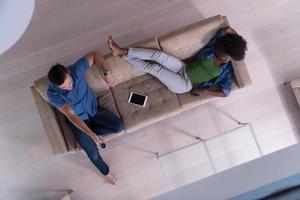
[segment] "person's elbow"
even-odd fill
[[[99,50],[95,50],[94,49],[93,54],[95,58],[96,56],[101,54]]]
[[[98,56],[103,57],[103,56],[100,50],[94,50],[93,52],[94,58]]]
[[[66,103],[64,103],[63,106],[62,105],[59,109],[60,112],[64,114],[64,116],[66,116],[71,122],[76,116],[76,114],[74,110]]]
[[[229,91],[221,91],[220,94],[221,97],[228,97],[230,93]]]
[[[76,119],[76,114],[74,113],[69,113],[65,115],[68,120],[72,122],[74,122]]]
[[[227,26],[223,29],[225,34],[238,34],[232,27],[228,26]]]

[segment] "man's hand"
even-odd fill
[[[76,151],[80,151],[81,149],[80,145],[78,141],[77,140],[75,144],[76,150]]]
[[[115,77],[110,73],[104,76],[105,81],[108,85],[110,87],[115,87],[117,82]]]
[[[102,136],[99,136],[95,134],[94,133],[91,137],[96,144],[97,145],[99,145],[102,141],[103,140]]]

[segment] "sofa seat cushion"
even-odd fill
[[[109,54],[105,56],[108,65],[111,67],[112,73],[116,79],[118,84],[144,74],[144,72],[140,71],[137,70],[125,61],[119,57],[112,56],[112,54]],[[155,36],[154,38],[150,38],[144,41],[143,41],[130,45],[130,47],[140,47],[147,48],[160,49],[159,42],[158,44],[158,40]]]
[[[90,87],[96,94],[109,88],[106,83],[103,79],[99,70],[98,71],[98,67],[96,65],[92,65],[87,71],[85,75],[87,81]],[[41,78],[35,81],[34,80],[34,85],[37,90],[42,97],[45,101],[50,102],[47,95],[47,91],[49,83],[50,83],[47,76],[45,76]]]
[[[69,152],[75,151],[76,147],[76,141],[74,136],[69,127],[66,125],[63,114],[56,110],[57,115],[62,131],[67,147]],[[97,98],[100,105],[105,108],[111,111],[117,115],[118,116],[120,116],[115,104],[115,102],[110,89],[108,89],[98,93],[98,94]],[[125,132],[123,130],[123,132],[116,134],[108,134],[103,136],[104,140],[104,141],[108,141],[121,135]]]
[[[191,93],[185,93],[183,94],[177,94],[177,96],[179,100],[182,110],[187,110],[192,108],[206,103],[214,100],[218,98],[224,98],[222,97],[217,97],[205,94],[201,94],[198,96],[193,96],[189,94]],[[234,81],[232,85],[232,91],[230,92],[234,92],[238,90],[239,89],[236,83]]]
[[[151,124],[178,113],[180,110],[180,105],[177,98],[176,94],[172,93],[157,79],[150,75],[146,74],[125,82],[112,89],[113,94],[118,109],[122,117],[125,127],[126,133],[131,132],[140,128]],[[141,107],[133,105],[128,103],[128,100],[130,92],[135,92],[149,96],[145,107]]]
[[[107,109],[111,111],[119,117],[120,117],[119,111],[118,110],[116,106],[116,104],[111,91],[112,90],[108,89],[104,91],[103,91],[97,95],[97,98],[100,106]],[[108,141],[115,138],[120,136],[126,132],[123,131],[119,133],[115,133],[104,135],[103,136],[104,141]]]
[[[159,37],[160,46],[163,51],[172,55],[182,60],[190,57],[196,54],[209,40],[216,32],[219,29],[225,26],[228,26],[226,18],[222,17],[223,16],[218,15],[187,26],[163,36]]]

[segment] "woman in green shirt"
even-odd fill
[[[245,57],[245,52],[247,48],[246,41],[231,28],[227,27],[223,29],[224,35],[215,43],[213,48],[217,56],[213,58],[200,58],[192,57],[184,62],[176,58],[161,51],[151,49],[139,48],[122,48],[117,45],[111,37],[109,37],[108,46],[111,49],[114,56],[119,56],[133,66],[138,69],[151,74],[156,77],[174,93],[180,94],[191,91],[196,86],[202,83],[210,80],[220,75],[220,66],[224,63],[228,62],[231,60],[241,60]],[[213,91],[209,94],[217,96],[222,96],[222,94]],[[155,62],[148,62],[153,61]]]

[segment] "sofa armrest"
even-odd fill
[[[292,88],[294,95],[297,101],[298,106],[300,107],[300,88]]]
[[[252,85],[252,82],[244,61],[234,61],[232,62],[233,66],[234,73],[237,83],[238,87],[241,88],[243,88]],[[224,27],[226,26],[230,26],[230,24],[226,16],[222,16],[222,17],[224,21]]]
[[[233,66],[234,74],[239,88],[243,88],[252,85],[252,82],[244,61],[234,61],[232,62]]]
[[[298,88],[300,88],[300,80],[294,80],[290,82],[290,84],[293,89]]]
[[[295,95],[299,108],[300,106],[300,80],[298,79],[296,80],[292,80],[290,83],[291,88],[292,86],[292,90],[294,94],[294,97]]]
[[[65,153],[68,152],[62,133],[61,129],[57,120],[56,114],[55,113],[52,107],[43,99],[34,86],[32,86],[31,89],[34,99],[38,109],[39,114],[41,118],[42,123],[48,138],[54,155],[57,156]]]

